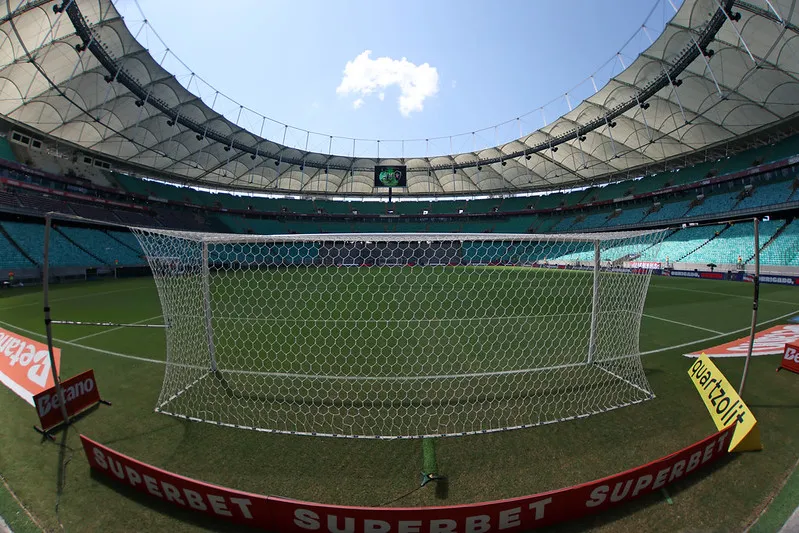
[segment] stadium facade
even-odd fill
[[[327,152],[305,150],[286,144],[285,134],[266,138],[237,124],[238,117],[223,116],[189,91],[139,44],[110,0],[93,1],[19,2],[15,10],[6,5],[0,29],[4,33],[0,61],[0,111],[10,122],[64,148],[102,158],[117,169],[183,183],[271,192],[362,195],[378,194],[371,175],[376,164],[407,164],[409,186],[393,193],[405,196],[502,193],[579,187],[636,177],[716,159],[793,134],[799,109],[799,55],[795,51],[799,12],[790,0],[738,2],[731,0],[685,0],[659,37],[632,64],[568,113],[533,133],[499,146],[465,153],[420,154],[423,145],[398,141],[360,141],[361,147],[330,135]],[[363,148],[374,157],[358,157]]]

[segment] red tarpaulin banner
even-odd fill
[[[118,453],[81,435],[83,446],[92,468],[112,478],[174,505],[266,530],[284,533],[315,531],[344,531],[356,533],[378,532],[391,533],[448,533],[502,531],[521,532],[589,515],[658,490],[696,471],[726,455],[734,424],[682,450],[637,468],[584,484],[540,494],[498,501],[445,507],[395,508],[337,506],[255,495],[200,482],[161,470]]]
[[[33,340],[13,332],[0,328],[0,383],[2,383],[30,404],[34,405],[33,397],[48,388],[54,385],[47,345]],[[54,348],[54,357],[56,365],[60,365],[60,348]]]
[[[799,341],[799,325],[780,325],[755,333],[752,356],[779,354],[783,353],[785,344]],[[746,357],[749,345],[749,336],[717,346],[700,350],[686,355],[688,357],[698,357],[703,353],[709,357]]]

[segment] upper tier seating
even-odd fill
[[[688,209],[691,201],[686,200],[684,201],[674,201],[667,203],[662,203],[660,210],[656,212],[648,214],[643,220],[643,222],[661,222],[667,220],[677,219],[683,216]]]
[[[780,182],[760,185],[755,187],[751,195],[746,197],[737,204],[736,210],[750,209],[779,204],[787,202],[793,191],[792,185],[792,181],[782,181]]]
[[[733,207],[737,202],[739,191],[712,195],[705,197],[702,203],[689,210],[684,216],[689,217],[701,216],[713,214],[725,213],[731,211]]]
[[[13,162],[16,162],[17,160],[12,150],[9,142],[6,137],[0,137],[0,159],[2,159]]]

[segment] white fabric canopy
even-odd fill
[[[379,160],[379,164],[407,164],[408,188],[393,192],[408,195],[490,193],[568,187],[640,175],[657,164],[784,123],[799,111],[799,7],[794,0],[759,0],[735,3],[728,14],[721,9],[728,0],[686,0],[655,42],[628,67],[567,114],[530,135],[494,148],[442,156]],[[20,2],[12,0],[0,7],[0,113],[17,122],[122,166],[129,165],[161,177],[209,186],[316,194],[383,194],[385,190],[374,190],[372,169],[378,160],[295,149],[246,130],[213,110],[162,67],[133,36],[110,0],[40,1]],[[709,57],[699,50],[713,50]]]

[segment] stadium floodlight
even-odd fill
[[[653,397],[639,358],[639,328],[651,273],[624,265],[660,244],[663,231],[549,235],[484,234],[443,234],[235,235],[134,228],[151,266],[166,320],[167,364],[156,411],[192,420],[265,431],[328,436],[395,438],[460,435],[512,429],[578,418],[647,400]]]

